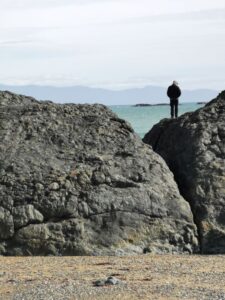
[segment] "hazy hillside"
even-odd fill
[[[30,85],[26,86],[14,86],[0,85],[0,90],[9,90],[13,92],[29,95],[41,100],[51,100],[57,102],[64,102],[87,103],[103,103],[107,105],[130,104],[143,103],[152,103],[167,102],[168,100],[166,93],[166,87],[147,86],[143,88],[138,88],[122,90],[117,91],[97,88],[93,88],[81,86],[62,87],[44,86],[34,86]],[[214,90],[202,89],[196,90],[183,90],[182,94],[181,101],[186,102],[208,101],[217,96],[218,92]]]

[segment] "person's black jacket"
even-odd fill
[[[171,99],[175,99],[179,98],[181,94],[181,90],[180,89],[177,85],[173,84],[172,85],[168,87],[167,94],[167,96]]]

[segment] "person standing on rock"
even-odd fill
[[[181,93],[181,91],[179,87],[177,82],[175,81],[174,80],[172,85],[168,87],[167,94],[167,95],[170,99],[171,114],[171,118],[177,118],[178,116],[178,98],[180,97]]]

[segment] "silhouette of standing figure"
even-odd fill
[[[177,82],[175,81],[174,80],[172,85],[168,87],[167,94],[167,95],[170,99],[171,114],[171,118],[177,118],[178,116],[178,98],[180,97],[181,93],[181,91],[179,87]]]

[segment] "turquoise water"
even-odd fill
[[[120,105],[116,106],[109,106],[120,118],[124,119],[130,123],[134,129],[136,133],[142,137],[151,129],[154,124],[158,123],[161,119],[170,117],[170,106],[153,106],[141,107],[137,107],[126,105]],[[194,111],[199,108],[203,106],[196,103],[182,103],[182,105],[179,105],[179,116],[184,113]]]

